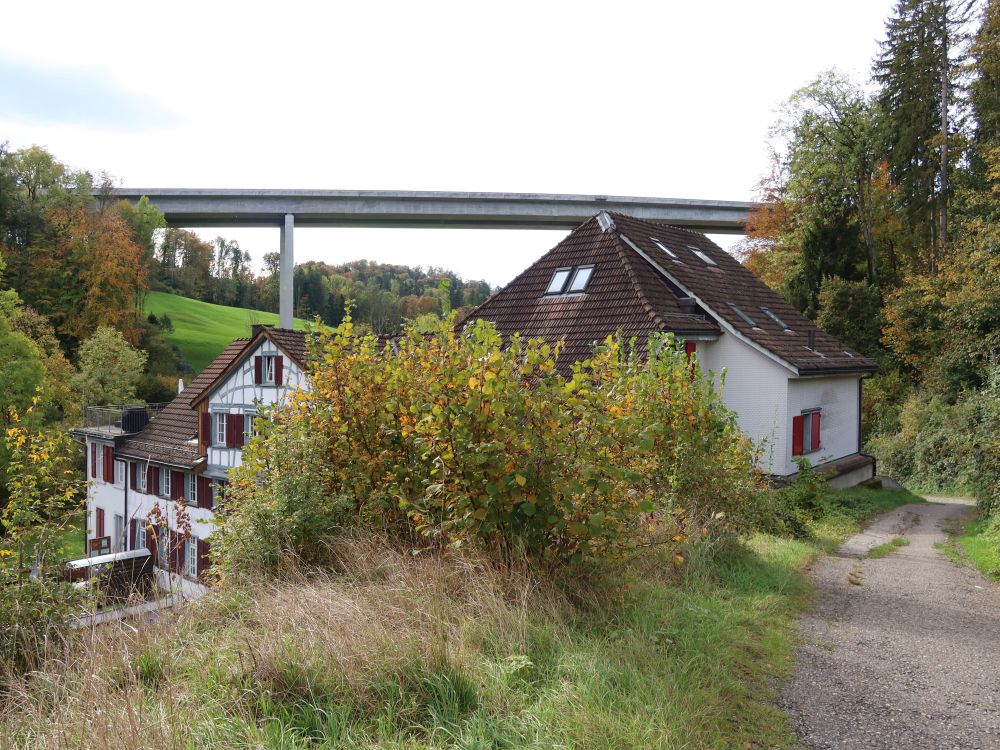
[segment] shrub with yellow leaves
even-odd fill
[[[250,444],[228,490],[220,534],[212,540],[224,573],[271,564],[285,554],[314,558],[323,532],[354,523],[410,537],[420,546],[475,545],[505,557],[518,552],[553,561],[622,556],[651,545],[674,546],[708,538],[755,487],[754,453],[709,377],[694,369],[671,335],[655,336],[641,356],[633,343],[610,337],[564,377],[557,366],[562,347],[514,336],[504,341],[492,325],[479,320],[458,331],[450,318],[432,332],[409,330],[390,345],[356,334],[350,320],[319,337],[313,352],[309,386],[262,422],[261,436]],[[319,507],[325,529],[301,523]],[[301,492],[289,506],[292,482]]]

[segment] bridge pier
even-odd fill
[[[294,258],[294,230],[295,218],[294,214],[289,213],[284,215],[280,230],[279,292],[279,324],[282,329],[293,329],[294,305],[294,285],[293,280]]]

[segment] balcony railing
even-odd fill
[[[83,429],[88,432],[96,432],[117,435],[133,434],[142,430],[167,404],[158,403],[133,406],[126,405],[86,407]]]

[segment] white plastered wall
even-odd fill
[[[239,414],[254,410],[255,403],[270,404],[281,401],[292,391],[306,384],[306,376],[292,360],[277,348],[273,342],[266,338],[244,358],[226,380],[220,383],[209,395],[209,411],[214,414],[220,412]],[[242,450],[222,447],[210,446],[208,450],[208,464],[207,475],[223,478],[229,470],[241,464]],[[283,355],[283,373],[281,386],[255,384],[254,358],[261,355]]]
[[[790,432],[783,426],[791,421],[787,415],[789,370],[732,335],[723,333],[716,341],[697,343],[697,355],[702,371],[712,371],[718,384],[721,372],[725,371],[725,381],[722,392],[726,406],[736,413],[740,427],[762,450],[759,466],[766,473],[782,474],[789,473],[784,457],[790,450],[788,439]]]
[[[807,377],[790,380],[788,386],[788,406],[787,431],[790,436],[792,428],[792,418],[806,409],[821,408],[821,445],[819,449],[805,456],[814,466],[859,453],[858,434],[859,406],[858,401],[859,375],[841,376]],[[787,474],[799,470],[792,460],[789,450],[783,473]]]

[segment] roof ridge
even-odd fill
[[[644,289],[639,281],[634,268],[631,263],[623,242],[621,230],[616,228],[614,240],[617,251],[635,291],[647,313],[657,326],[662,329],[667,327],[666,322],[655,309],[649,301]]]
[[[682,232],[686,234],[701,238],[705,238],[705,233],[697,230],[690,229],[667,223],[658,223],[649,221],[641,218],[618,212],[609,212],[615,217],[620,217],[625,219],[629,222],[634,222],[639,223],[651,228],[668,228],[675,231]]]

